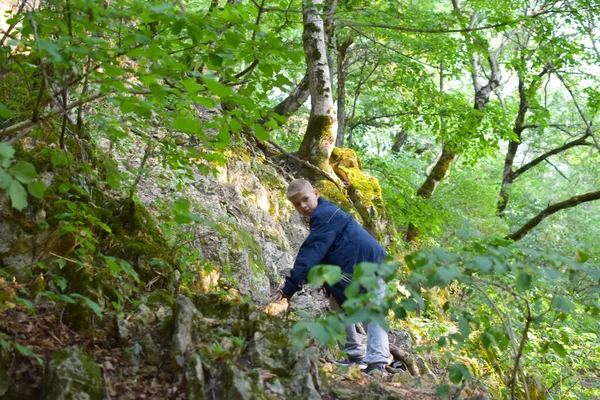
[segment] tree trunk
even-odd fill
[[[515,156],[519,146],[524,124],[525,118],[529,105],[525,88],[525,84],[522,77],[519,74],[519,82],[518,87],[520,100],[519,107],[513,131],[519,140],[509,142],[509,145],[505,160],[503,172],[503,178],[500,191],[497,212],[498,216],[502,216],[509,199],[509,189],[514,179],[512,171]]]
[[[392,153],[399,153],[405,141],[407,136],[407,132],[405,129],[401,129],[397,134],[395,138],[394,142],[391,148]]]
[[[337,73],[337,107],[338,127],[335,146],[341,149],[344,145],[344,133],[346,124],[345,105],[345,91],[347,70],[346,53],[348,48],[353,42],[352,37],[349,37],[342,45],[337,48],[338,52]]]
[[[457,154],[450,150],[444,145],[441,156],[427,177],[425,182],[417,192],[417,196],[426,199],[430,199],[439,183],[446,175],[451,163]],[[415,242],[419,234],[419,229],[414,224],[410,223],[409,224],[405,234],[404,239],[407,242]]]
[[[274,107],[273,111],[278,114],[282,116],[288,116],[296,112],[309,97],[309,78],[307,73],[300,82],[296,88],[282,101],[278,105]]]
[[[299,150],[299,157],[327,172],[331,170],[328,162],[334,146],[337,127],[336,113],[333,102],[330,76],[327,55],[323,21],[318,10],[322,6],[323,0],[305,0],[303,4],[303,21],[304,27],[303,42],[309,78],[309,88],[311,99],[311,111],[306,132]]]

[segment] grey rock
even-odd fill
[[[13,267],[17,269],[21,269],[32,264],[34,261],[34,257],[31,251],[25,253],[6,256],[3,259],[4,265],[7,266]]]
[[[45,391],[45,400],[100,400],[109,399],[109,397],[103,381],[101,370],[93,357],[81,350],[75,347],[71,347],[54,354],[47,367],[47,377]]]
[[[321,398],[319,391],[321,387],[321,383],[318,360],[319,352],[318,348],[311,347],[307,349],[299,355],[298,359],[291,374],[292,380],[291,385],[290,385],[296,397],[311,400],[320,400]]]
[[[155,366],[159,366],[161,359],[161,355],[159,349],[154,342],[150,333],[146,333],[146,335],[142,338],[141,343],[145,360],[150,365]]]
[[[205,395],[204,390],[205,378],[201,358],[197,353],[190,356],[187,364],[186,375],[185,373],[187,394],[189,400],[205,400]]]
[[[410,334],[407,330],[399,330],[397,331],[390,331],[389,336],[389,341],[391,345],[408,350],[412,349],[413,345],[412,338]]]
[[[255,397],[252,392],[252,388],[250,380],[244,372],[238,368],[234,366],[230,366],[232,375],[231,380],[231,384],[228,391],[226,398],[232,400],[249,400]]]
[[[176,367],[181,371],[185,371],[186,367],[186,354],[188,349],[192,343],[192,329],[195,318],[200,314],[193,304],[190,299],[181,295],[176,298],[173,310],[174,326],[174,332],[172,340],[172,356],[175,362]]]
[[[149,326],[153,325],[156,321],[156,315],[148,306],[144,304],[140,304],[138,308],[137,313],[132,317],[135,321],[144,326]]]
[[[266,382],[265,384],[267,391],[268,392],[277,398],[285,399],[286,397],[285,389],[281,383],[278,379],[274,379],[273,381]]]
[[[126,347],[131,337],[132,323],[127,320],[123,318],[117,318],[117,328],[118,332],[119,342],[121,346]]]

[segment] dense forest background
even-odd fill
[[[209,198],[195,198],[187,189],[203,181],[206,194],[239,159],[266,189],[238,189],[241,197],[249,198],[278,222],[292,218],[284,194],[286,180],[302,176],[312,180],[324,196],[339,203],[385,245],[391,257],[383,271],[390,290],[382,307],[369,308],[356,288],[346,319],[329,313],[312,319],[298,313],[289,338],[301,353],[308,342],[325,346],[338,340],[345,321],[388,318],[391,329],[408,331],[415,344],[411,354],[398,356],[410,370],[410,357],[423,356],[435,372],[433,393],[444,398],[463,395],[469,384],[484,388],[490,398],[552,399],[596,399],[600,390],[600,300],[600,138],[596,130],[600,101],[598,73],[600,4],[596,0],[392,1],[313,0],[193,1],[92,0],[2,1],[0,23],[0,302],[4,321],[0,326],[0,395],[33,398],[56,395],[35,377],[26,397],[14,383],[25,361],[40,375],[58,345],[38,346],[23,330],[29,320],[66,322],[73,342],[106,350],[111,328],[119,331],[149,295],[157,292],[149,303],[173,306],[173,319],[163,327],[169,338],[182,333],[177,315],[191,320],[204,303],[195,296],[202,292],[222,307],[209,323],[237,338],[253,337],[257,322],[243,327],[213,322],[234,310],[252,322],[250,307],[263,306],[278,284],[276,275],[259,275],[257,258],[265,258],[263,242],[255,246],[252,237],[269,235],[274,242],[284,229],[260,235],[242,223],[251,210],[220,201],[227,222],[215,222]],[[189,356],[185,347],[174,350],[175,375],[161,377],[161,381],[184,385],[187,397],[226,396],[216,381],[263,398],[278,398],[277,390],[261,393],[264,376],[222,367],[218,373],[209,366],[247,351],[245,339]],[[222,233],[235,227],[243,232],[239,244],[252,264],[247,283],[229,274],[239,260],[210,257],[198,242],[212,230]],[[321,266],[310,277],[314,284],[339,280],[337,270]],[[372,285],[374,266],[363,266],[356,278],[357,284]],[[261,360],[271,374],[285,375],[286,368]],[[119,389],[136,386],[118,377]],[[295,247],[281,238],[282,253]],[[313,376],[315,391],[328,396]],[[243,178],[222,179],[243,186]],[[279,329],[278,318],[264,323]],[[220,281],[210,274],[220,268]],[[232,287],[246,296],[232,296]]]

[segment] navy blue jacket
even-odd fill
[[[319,197],[317,206],[310,218],[310,233],[300,248],[290,275],[286,280],[282,293],[290,299],[306,282],[309,271],[314,265],[327,264],[340,266],[343,273],[351,275],[356,265],[362,262],[368,262],[381,263],[385,256],[385,251],[379,243],[349,215],[330,202]],[[341,283],[327,288],[340,304],[345,300],[342,289],[346,286]]]

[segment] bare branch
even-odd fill
[[[526,235],[547,217],[559,211],[577,206],[580,204],[600,199],[600,191],[594,191],[596,192],[591,192],[581,195],[575,196],[565,201],[553,204],[549,206],[527,222],[521,228],[505,237],[507,239],[517,241],[521,239]]]
[[[553,72],[559,79],[569,93],[577,110],[586,126],[588,134],[592,137],[596,147],[600,153],[600,145],[597,140],[593,132],[591,125],[587,119],[580,106],[579,105],[577,100],[573,92],[568,84],[562,75],[555,70]]]

